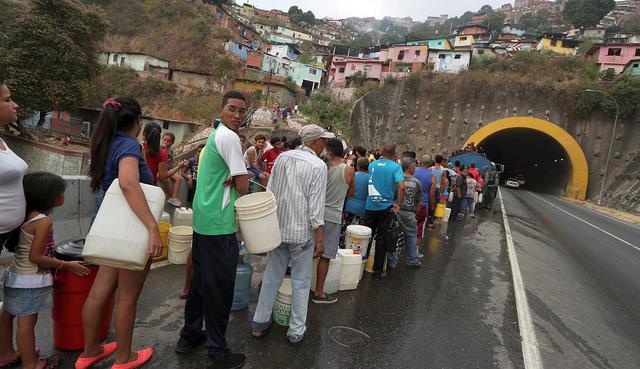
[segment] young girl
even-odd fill
[[[48,215],[53,208],[63,205],[64,201],[65,182],[60,176],[45,172],[36,172],[25,175],[23,183],[27,205],[26,210],[26,220],[20,229],[19,242],[15,249],[12,264],[1,277],[4,287],[4,297],[3,306],[0,310],[0,350],[5,355],[0,362],[0,367],[21,361],[23,369],[45,369],[58,367],[58,359],[56,355],[40,360],[36,351],[34,331],[39,311],[49,309],[52,305],[51,288],[53,281],[51,270],[66,270],[84,276],[91,272],[77,261],[67,262],[53,258],[54,245],[52,222]],[[16,340],[18,351],[13,348],[13,318],[18,316]]]

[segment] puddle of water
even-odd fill
[[[361,369],[365,368],[365,362],[370,358],[372,346],[372,338],[365,333],[353,328],[342,326],[337,326],[329,329],[328,336],[335,345],[336,350],[341,368],[346,368]]]

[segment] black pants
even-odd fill
[[[450,221],[455,220],[460,212],[462,203],[462,197],[457,197],[455,194],[453,199],[451,208],[452,208],[451,214],[450,217]]]
[[[378,274],[383,272],[385,258],[387,252],[394,252],[395,241],[393,238],[392,230],[393,214],[389,208],[381,211],[372,211],[366,210],[364,221],[364,225],[372,229],[372,236],[375,235],[376,245],[374,263],[374,274]]]
[[[193,268],[193,276],[185,307],[185,324],[180,334],[184,338],[191,342],[196,342],[200,336],[204,320],[207,338],[205,346],[209,354],[215,356],[223,353],[227,348],[225,336],[233,299],[236,272],[239,251],[236,234],[211,236],[194,233],[192,246]]]
[[[440,189],[436,188],[435,191],[435,205],[430,203],[428,205],[428,213],[427,224],[434,224],[436,218],[435,216],[435,212],[438,202],[439,204],[440,198]]]

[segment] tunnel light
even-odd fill
[[[557,164],[558,160],[557,159],[554,160]]]

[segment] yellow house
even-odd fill
[[[535,49],[539,51],[544,51],[551,52],[564,55],[574,55],[577,53],[578,41],[572,40],[564,39],[562,34],[544,34],[542,39],[541,39]]]
[[[468,47],[473,46],[476,42],[475,37],[472,35],[459,35],[455,36],[454,44],[454,48],[464,47]]]

